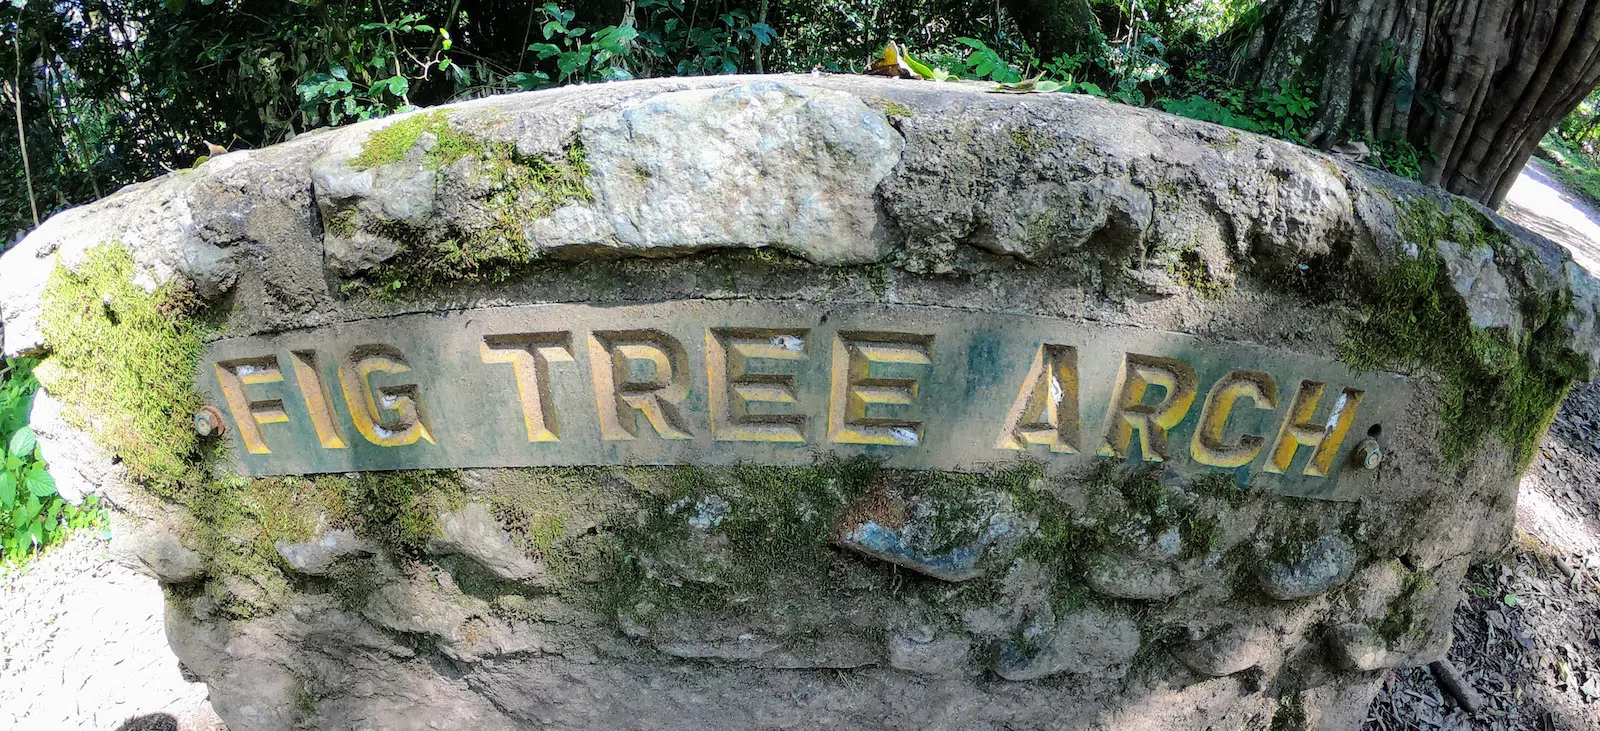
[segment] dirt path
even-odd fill
[[[166,640],[163,622],[163,595],[155,580],[113,562],[104,536],[85,531],[30,564],[23,572],[0,576],[0,670],[0,728],[35,731],[226,731],[208,704],[206,686],[186,680]]]

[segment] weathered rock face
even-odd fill
[[[1470,205],[1281,142],[1078,96],[986,94],[983,86],[812,76],[638,81],[501,97],[306,135],[274,148],[233,153],[54,217],[0,260],[0,341],[6,354],[43,357],[35,418],[47,460],[64,483],[116,502],[119,552],[167,585],[169,638],[234,731],[304,728],[661,729],[1356,728],[1384,670],[1440,658],[1466,566],[1507,539],[1520,469],[1567,385],[1600,359],[1600,287],[1553,246]]]

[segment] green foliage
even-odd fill
[[[46,370],[52,393],[71,406],[66,416],[78,427],[92,432],[99,444],[120,459],[131,477],[150,486],[157,494],[171,497],[198,478],[196,463],[202,449],[191,418],[202,403],[192,384],[207,328],[198,321],[192,287],[177,279],[151,293],[135,281],[133,257],[119,244],[105,244],[90,250],[74,271],[58,265],[51,275],[41,301],[41,327],[53,355]]]
[[[1162,99],[1157,102],[1168,113],[1276,137],[1303,144],[1316,105],[1307,91],[1297,86],[1286,84],[1273,89],[1258,89],[1253,92],[1217,85],[1217,80],[1202,73],[1201,77],[1209,95],[1194,93],[1182,99]]]
[[[1368,140],[1371,156],[1364,162],[1380,169],[1410,180],[1420,182],[1422,174],[1422,165],[1424,161],[1432,159],[1432,154],[1415,146],[1408,140],[1397,138],[1390,138],[1381,140]]]
[[[81,507],[73,505],[60,497],[28,422],[33,396],[39,385],[32,372],[33,361],[10,358],[0,370],[0,561],[12,564],[21,562],[63,539],[71,531],[104,524],[104,510],[96,496],[88,496]]]
[[[1528,335],[1513,341],[1503,332],[1474,328],[1458,295],[1453,291],[1437,244],[1446,239],[1471,247],[1492,247],[1500,267],[1514,269],[1527,265],[1518,258],[1521,249],[1508,245],[1499,229],[1470,206],[1458,204],[1447,211],[1430,199],[1411,199],[1397,203],[1403,237],[1418,248],[1417,257],[1397,259],[1377,274],[1376,284],[1360,295],[1365,301],[1364,322],[1351,328],[1340,348],[1340,359],[1359,370],[1429,370],[1441,376],[1441,446],[1446,459],[1457,463],[1470,457],[1488,434],[1497,434],[1524,466],[1573,380],[1587,376],[1587,362],[1567,349],[1562,321],[1570,303],[1543,301],[1527,292],[1519,304]]]

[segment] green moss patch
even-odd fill
[[[1362,295],[1365,321],[1351,328],[1340,348],[1340,359],[1359,371],[1423,369],[1440,376],[1442,451],[1448,462],[1460,463],[1474,453],[1487,435],[1495,434],[1510,448],[1518,464],[1525,467],[1572,381],[1588,377],[1585,359],[1568,348],[1563,319],[1571,305],[1567,300],[1552,301],[1522,290],[1520,306],[1527,335],[1520,337],[1474,327],[1459,296],[1452,290],[1438,246],[1440,241],[1455,241],[1466,247],[1487,246],[1494,249],[1496,262],[1511,280],[1527,265],[1519,248],[1472,207],[1460,203],[1447,211],[1427,198],[1398,202],[1403,236],[1418,248],[1416,259],[1402,258],[1376,274],[1376,280]]]
[[[1402,582],[1401,591],[1388,603],[1386,615],[1375,624],[1374,631],[1387,642],[1392,644],[1398,640],[1415,635],[1425,626],[1425,617],[1421,616],[1426,607],[1421,602],[1434,586],[1431,576],[1421,571],[1407,571]]]
[[[42,298],[41,327],[53,356],[40,374],[50,392],[69,405],[68,416],[75,426],[92,432],[99,444],[120,459],[133,478],[147,485],[157,494],[171,497],[196,479],[201,446],[191,420],[202,402],[192,383],[208,329],[198,318],[199,304],[190,285],[177,279],[151,292],[134,282],[135,270],[131,254],[118,244],[106,244],[90,250],[75,272],[58,265],[49,280]]]
[[[499,283],[511,278],[539,258],[523,231],[528,222],[548,216],[563,204],[595,200],[587,182],[589,171],[583,146],[576,141],[568,145],[564,156],[558,159],[520,154],[513,143],[485,140],[455,129],[443,111],[409,117],[373,133],[350,166],[361,169],[405,160],[423,140],[423,134],[431,135],[431,145],[419,153],[422,164],[429,169],[440,170],[471,159],[470,175],[488,191],[482,205],[488,223],[473,230],[425,231],[395,220],[363,223],[368,232],[402,243],[404,250],[378,269],[347,284],[346,291],[363,290],[391,296],[409,288],[424,289],[457,283]]]

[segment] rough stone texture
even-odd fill
[[[114,550],[119,561],[128,567],[154,577],[164,583],[173,584],[191,581],[202,576],[205,568],[202,556],[185,545],[172,526],[164,526],[154,522],[136,524],[131,530],[119,531]]]
[[[821,264],[858,264],[878,261],[888,253],[888,231],[873,194],[899,161],[904,142],[882,113],[851,94],[772,82],[726,88],[673,92],[584,119],[579,132],[594,176],[596,203],[558,209],[548,224],[536,224],[529,234],[549,246],[601,246],[639,250],[662,249],[683,250],[735,246],[775,246]]]
[[[143,496],[111,462],[41,412],[47,455],[134,516],[116,540],[127,561],[173,585],[166,612],[170,642],[234,731],[301,728],[672,729],[1270,728],[1291,699],[1310,730],[1353,728],[1386,667],[1428,661],[1443,647],[1465,566],[1508,537],[1518,462],[1492,437],[1462,466],[1441,462],[1435,383],[1415,377],[1418,407],[1382,427],[1386,458],[1358,502],[1335,503],[1248,492],[1235,501],[1166,482],[1159,514],[1135,515],[1131,501],[1093,489],[1088,474],[1048,473],[1009,493],[969,489],[961,501],[897,483],[825,525],[813,519],[836,483],[785,506],[773,535],[810,540],[805,553],[774,552],[738,510],[772,496],[710,469],[691,497],[657,506],[659,469],[487,470],[464,475],[465,500],[403,517],[431,523],[418,544],[356,530],[349,514],[308,541],[268,545],[252,576],[195,549],[187,506]],[[0,260],[0,330],[5,354],[50,354],[39,327],[39,296],[54,266],[76,267],[91,246],[116,241],[132,251],[142,285],[188,279],[230,336],[275,332],[410,312],[561,301],[604,305],[701,298],[952,307],[1193,334],[1333,360],[1361,308],[1315,287],[1332,271],[1360,278],[1420,250],[1397,225],[1396,199],[1448,198],[1284,142],[1069,94],[992,95],[985,84],[934,84],[851,77],[663,79],[504,96],[444,108],[450,128],[531,159],[562,160],[578,143],[587,157],[589,199],[519,222],[526,249],[542,257],[499,284],[404,288],[381,298],[342,286],[423,253],[416,244],[492,234],[485,171],[470,160],[430,169],[428,134],[398,160],[363,171],[349,165],[387,119],[303,135],[280,147],[230,154],[57,215]],[[1573,295],[1569,346],[1600,366],[1600,287],[1544,240],[1491,218],[1532,256],[1516,268],[1442,241],[1451,282],[1478,326],[1504,327],[1517,343],[1538,326],[1507,306],[1521,296]],[[1085,535],[1115,543],[1098,564],[1064,546]],[[1071,520],[1050,524],[1024,499],[1047,495],[1072,512]],[[211,552],[249,545],[256,526],[244,521]],[[527,531],[553,510],[548,552]],[[1024,551],[1050,526],[1053,553]],[[723,251],[768,247],[792,256]]]
[[[1511,294],[1509,284],[1494,262],[1494,250],[1487,246],[1465,247],[1458,243],[1446,241],[1439,244],[1438,249],[1443,259],[1452,286],[1467,304],[1469,317],[1474,326],[1482,328],[1512,328],[1520,330],[1521,317],[1518,303]]]
[[[1188,582],[1178,567],[1169,562],[1126,556],[1101,555],[1096,557],[1091,563],[1085,578],[1086,583],[1099,594],[1116,598],[1139,600],[1163,600],[1178,595],[1189,588]]]
[[[375,548],[348,529],[323,530],[316,538],[301,542],[277,541],[274,548],[289,567],[298,573],[315,576],[325,576],[340,559],[373,553]]]
[[[63,413],[64,405],[42,389],[35,394],[28,423],[35,434],[41,456],[47,463],[59,494],[65,499],[79,505],[86,496],[97,493],[115,469],[108,455],[95,443],[90,435],[68,424]]]
[[[1009,643],[1002,647],[993,670],[1004,679],[1015,681],[1033,680],[1063,673],[1087,675],[1094,677],[1120,677],[1139,650],[1141,643],[1139,628],[1131,617],[1115,614],[1096,607],[1089,607],[1058,618],[1054,625],[1031,637],[1025,636],[1024,643]]]
[[[512,581],[524,581],[538,585],[546,576],[547,572],[541,564],[523,554],[513,543],[511,538],[489,512],[489,507],[481,503],[471,503],[461,510],[441,513],[436,520],[436,535],[430,538],[428,546],[430,552],[445,554],[457,554],[471,559],[499,578]]]
[[[1295,547],[1295,555],[1286,561],[1270,557],[1262,562],[1259,573],[1262,590],[1271,597],[1281,600],[1299,599],[1324,594],[1349,579],[1356,566],[1356,555],[1350,542],[1341,536],[1325,536],[1307,544]]]
[[[836,538],[839,545],[947,581],[965,581],[982,575],[987,567],[986,556],[1003,554],[1031,530],[1026,517],[1018,514],[1009,495],[990,493],[977,494],[957,505],[933,499],[914,498],[909,501],[899,496],[875,493],[862,505],[856,507]]]

